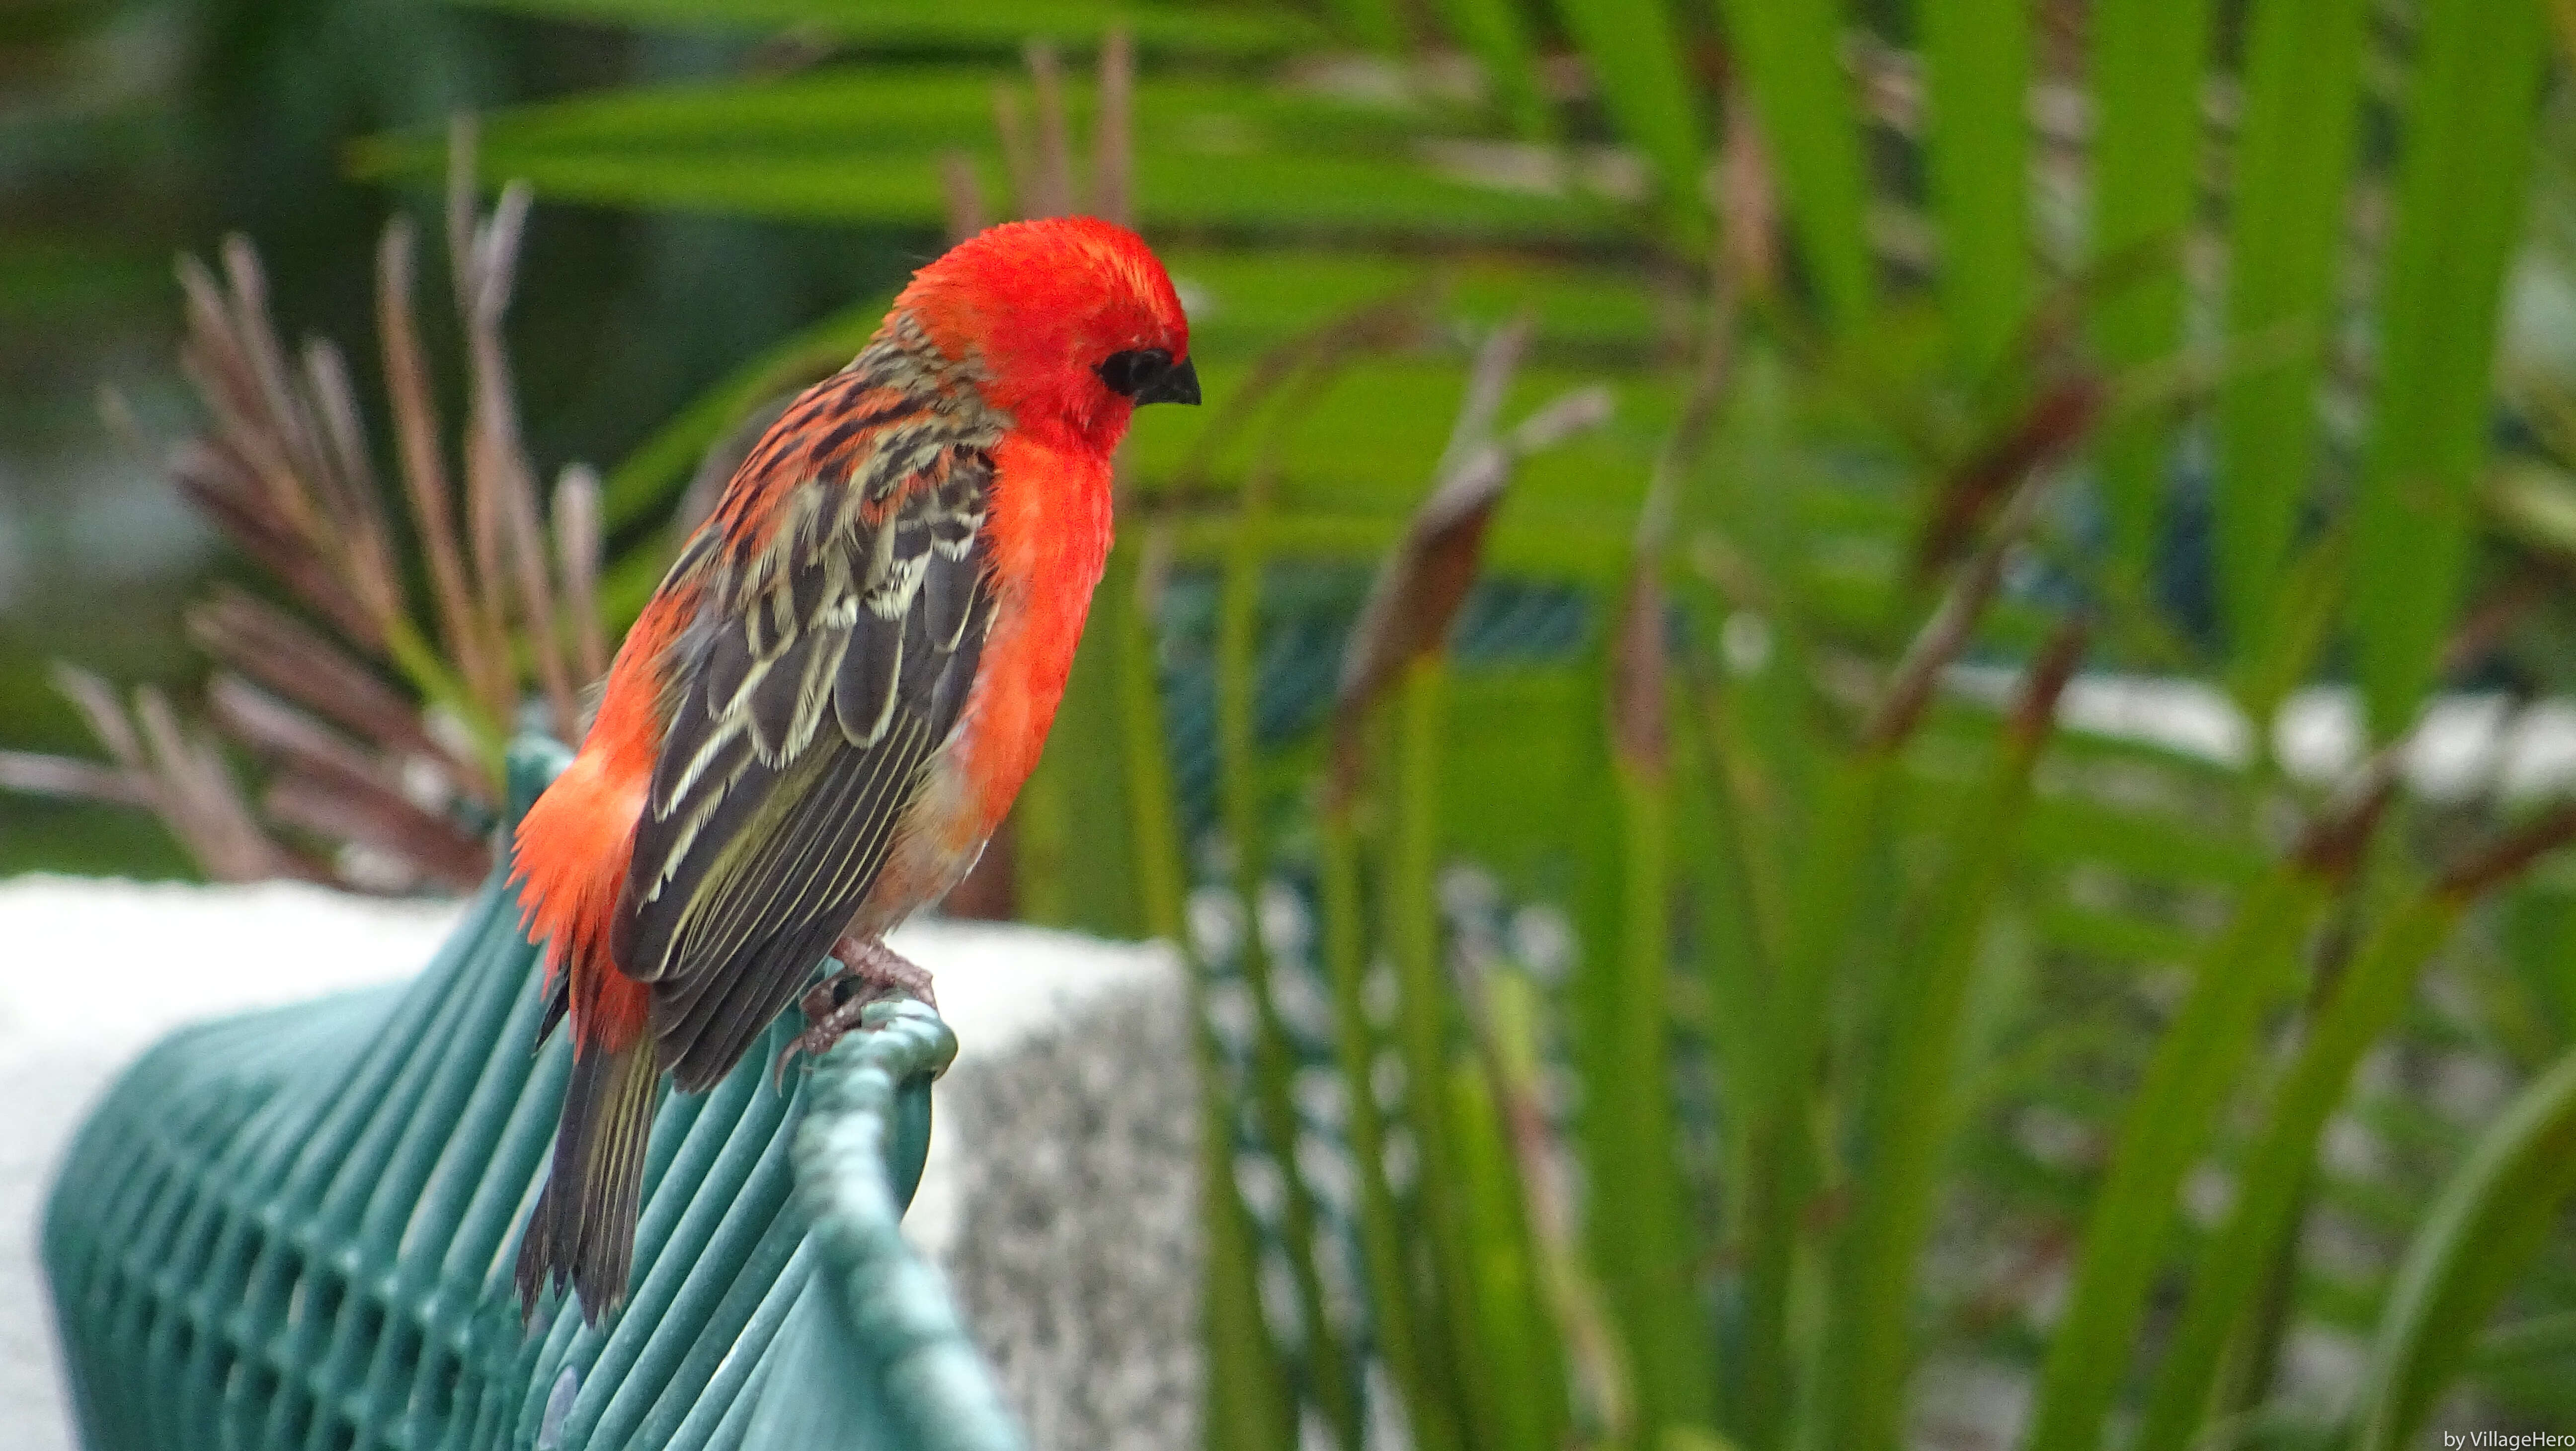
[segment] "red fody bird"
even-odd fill
[[[540,1038],[568,1013],[575,1053],[548,1181],[526,1227],[516,1277],[524,1312],[568,1278],[593,1322],[625,1297],[643,1164],[659,1076],[690,1092],[716,1084],[800,994],[815,1021],[799,1045],[817,1051],[852,1025],[864,1000],[898,986],[926,994],[928,976],[883,947],[883,935],[956,884],[975,861],[1040,756],[1111,540],[1111,455],[1138,404],[1200,401],[1184,314],[1165,271],[1138,236],[1106,221],[1067,218],[1000,225],[963,242],[916,274],[862,353],[794,401],[749,454],[622,644],[582,749],[518,826],[514,873],[532,932],[545,940],[550,1006]],[[823,989],[806,990],[827,953],[844,965]]]

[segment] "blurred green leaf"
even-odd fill
[[[837,67],[785,79],[702,83],[618,91],[504,111],[486,118],[480,140],[485,174],[527,179],[553,199],[724,212],[775,218],[936,226],[946,214],[938,158],[958,149],[973,157],[990,191],[1004,176],[991,123],[992,95],[1003,74],[950,67]],[[1616,237],[1623,225],[1613,203],[1578,189],[1556,194],[1515,177],[1482,175],[1462,155],[1429,153],[1423,144],[1463,122],[1420,107],[1349,101],[1290,90],[1147,77],[1136,86],[1135,187],[1142,226],[1368,236],[1551,239]],[[377,136],[355,146],[351,163],[366,177],[427,178],[444,167],[444,138],[423,132]],[[1072,124],[1087,124],[1090,87],[1067,85]]]
[[[1401,1108],[1414,1142],[1417,1161],[1416,1218],[1429,1274],[1426,1374],[1446,1377],[1456,1386],[1462,1436],[1478,1433],[1480,1378],[1492,1371],[1481,1359],[1475,1247],[1468,1198],[1477,1188],[1468,1181],[1454,1094],[1441,1092],[1454,1073],[1452,1018],[1455,996],[1447,986],[1436,879],[1443,801],[1440,797],[1448,667],[1442,656],[1424,656],[1408,666],[1394,702],[1391,823],[1384,867],[1388,894],[1385,933],[1397,984],[1396,1037],[1408,1088]]]
[[[2271,1263],[2293,1233],[2327,1118],[2342,1099],[2363,1053],[2388,1030],[2403,1009],[2425,963],[2447,938],[2465,903],[2436,892],[2409,903],[2383,923],[2340,976],[2275,1098],[2268,1126],[2239,1161],[2234,1200],[2225,1222],[2195,1266],[2189,1299],[2167,1345],[2136,1445],[2140,1451],[2181,1451],[2196,1439],[2230,1334],[2239,1333]]]
[[[2149,1068],[2121,1120],[2115,1151],[2087,1216],[2071,1294],[2049,1346],[2029,1446],[2075,1451],[2095,1446],[2129,1365],[2150,1287],[2164,1265],[2182,1179],[2209,1140],[2218,1113],[2251,1057],[2262,1018],[2286,998],[2298,979],[2298,951],[2325,898],[2325,884],[2299,866],[2282,866],[2249,890],[2228,930],[2200,961],[2191,993],[2159,1040]]]
[[[1944,832],[1941,868],[1913,905],[1917,918],[1889,958],[1891,974],[1861,1091],[1851,1217],[1836,1240],[1832,1298],[1817,1380],[1840,1389],[1817,1406],[1820,1444],[1892,1447],[1901,1444],[1905,1393],[1915,1363],[1917,1263],[1932,1230],[1945,1161],[1961,1110],[1960,1084],[1969,1074],[1969,998],[1990,916],[2015,863],[2031,782],[2065,676],[2060,671],[2041,686],[2046,696],[2004,731],[1987,774]]]
[[[2247,884],[2265,869],[2264,851],[2252,840],[2216,829],[2207,821],[2152,811],[2123,809],[2082,793],[2045,793],[2029,807],[2028,841],[2031,854],[2056,866],[2087,864],[2112,867],[2142,880],[2176,884]]]
[[[2356,509],[2350,620],[2371,733],[2384,741],[2409,726],[2433,673],[2464,580],[2470,534],[2470,499],[2487,449],[2492,417],[2490,381],[2504,269],[2520,229],[2547,52],[2545,23],[2536,0],[2427,0],[2381,304],[2383,319],[2375,409]]]
[[[1196,1124],[1201,1224],[1206,1241],[1200,1340],[1208,1360],[1202,1407],[1209,1451],[1289,1451],[1298,1445],[1298,1418],[1284,1368],[1271,1342],[1261,1302],[1258,1246],[1235,1174],[1233,1118],[1226,1108],[1233,1098],[1206,1006],[1206,964],[1197,961],[1185,918],[1186,881],[1155,653],[1153,603],[1141,562],[1145,548],[1114,549],[1103,588],[1102,623],[1117,632],[1116,671],[1138,904],[1146,931],[1181,954],[1186,965],[1193,1064],[1202,1086]]]
[[[2576,1053],[2571,1053],[2516,1097],[2474,1147],[2421,1224],[2399,1265],[2364,1384],[2369,1389],[2355,1444],[2362,1451],[2390,1451],[2414,1444],[2422,1417],[2477,1345],[2477,1331],[2557,1222],[2559,1206],[2576,1187]]]
[[[2093,320],[2094,342],[2108,368],[2122,372],[2170,355],[2180,344],[2184,294],[2180,248],[2197,196],[2203,135],[2203,68],[2208,58],[2211,0],[2101,0],[2090,13],[2089,53],[2094,107],[2092,259],[2108,272]],[[2111,567],[2116,580],[2141,580],[2149,566],[2165,501],[2170,436],[2162,418],[2132,418],[2107,427],[2100,438],[2101,483],[2111,519]]]
[[[1013,54],[1033,38],[1068,47],[1096,44],[1112,25],[1125,25],[1146,48],[1223,55],[1262,55],[1315,43],[1322,35],[1310,20],[1285,6],[1181,4],[1165,0],[978,0],[970,5],[931,0],[460,0],[468,4],[510,12],[634,26],[697,29],[719,27],[769,32],[797,28],[839,41],[893,49],[989,49]]]
[[[1745,1335],[1742,1402],[1732,1409],[1742,1438],[1759,1447],[1787,1443],[1795,1415],[1800,1336],[1792,1318],[1793,1281],[1810,1245],[1809,1200],[1822,1184],[1810,1116],[1815,1064],[1826,1040],[1836,980],[1854,940],[1865,894],[1891,844],[1885,827],[1898,764],[1892,752],[1869,750],[1831,763],[1791,892],[1786,950],[1760,1014],[1766,1030],[1748,1074],[1754,1094],[1745,1131],[1749,1181],[1742,1192]]]
[[[1330,801],[1320,811],[1318,875],[1325,962],[1334,995],[1336,1051],[1350,1113],[1349,1142],[1357,1186],[1356,1217],[1369,1291],[1375,1346],[1402,1401],[1412,1440],[1425,1451],[1453,1451],[1458,1446],[1457,1417],[1445,1380],[1435,1380],[1420,1315],[1415,1264],[1386,1171],[1385,1122],[1379,1108],[1376,1073],[1382,1044],[1366,1002],[1370,928],[1362,893],[1362,850],[1348,801]]]
[[[2028,117],[2031,100],[2031,14],[2023,0],[1925,0],[1916,7],[1923,36],[1929,118],[1924,150],[1931,177],[1932,204],[1940,235],[1939,286],[1951,347],[1958,362],[1973,374],[1994,366],[2020,328],[2029,300],[2032,249]]]
[[[2223,622],[2237,656],[2258,656],[2270,649],[2280,615],[2275,608],[2300,509],[2309,494],[2319,429],[2316,394],[2337,274],[2358,111],[2367,0],[2268,0],[2254,7],[2246,67],[2245,110],[2234,162],[2227,310],[2228,337],[2239,346],[2257,346],[2269,330],[2293,332],[2291,356],[2277,365],[2248,367],[2230,375],[2220,397],[2214,490],[2215,548]]]
[[[1606,880],[1589,895],[1598,905],[1584,920],[1581,965],[1568,994],[1579,1034],[1578,1062],[1589,1085],[1579,1125],[1591,1192],[1591,1254],[1626,1342],[1637,1397],[1640,1434],[1649,1441],[1664,1426],[1705,1420],[1709,1412],[1708,1346],[1694,1265],[1675,1116],[1670,973],[1674,929],[1671,788],[1669,770],[1616,748],[1601,766],[1614,809],[1615,848],[1589,867]],[[1600,731],[1603,712],[1597,709],[1586,724]]]
[[[1842,58],[1843,18],[1839,0],[1717,0],[1756,106],[1771,170],[1787,202],[1791,227],[1831,330],[1849,337],[1869,321],[1877,306],[1876,270],[1868,230],[1868,201],[1857,110]]]
[[[1448,1083],[1451,1123],[1456,1134],[1465,1237],[1477,1318],[1467,1329],[1475,1341],[1467,1420],[1479,1431],[1474,1444],[1503,1451],[1547,1451],[1564,1443],[1565,1379],[1535,1274],[1535,1257],[1520,1196],[1519,1177],[1485,1073],[1473,1060],[1454,1063]]]
[[[1330,1314],[1318,1260],[1317,1203],[1300,1155],[1300,1133],[1294,1095],[1295,1052],[1273,981],[1273,963],[1264,931],[1263,889],[1268,870],[1267,804],[1260,786],[1253,711],[1258,680],[1254,651],[1264,567],[1256,530],[1246,527],[1222,564],[1215,663],[1216,731],[1220,759],[1219,804],[1233,850],[1231,881],[1243,925],[1238,963],[1255,1014],[1249,1090],[1263,1141],[1284,1182],[1280,1240],[1289,1266],[1299,1314],[1302,1369],[1339,1451],[1362,1451],[1361,1392],[1352,1385],[1341,1330]],[[1239,498],[1240,523],[1254,525],[1270,505],[1262,490],[1246,490]]]
[[[1523,139],[1535,142],[1552,139],[1556,131],[1555,119],[1539,77],[1539,60],[1520,9],[1513,0],[1437,0],[1437,9],[1448,28],[1482,64],[1485,81],[1496,94],[1502,111]]]
[[[1399,50],[1405,42],[1405,28],[1396,0],[1331,0],[1330,9],[1342,34],[1372,50],[1387,52]]]
[[[2576,559],[2576,476],[2534,459],[2519,458],[2495,469],[2485,493],[2488,508],[2505,533],[2538,551]]]
[[[1538,346],[1641,362],[1665,339],[1667,323],[1654,290],[1629,266],[1494,254],[1416,259],[1377,251],[1335,251],[1274,247],[1218,249],[1179,245],[1160,249],[1189,307],[1194,349],[1242,357],[1298,336],[1372,301],[1409,291],[1430,294],[1442,319],[1478,330],[1527,313]]]
[[[1662,0],[1557,0],[1555,9],[1591,67],[1614,122],[1623,136],[1643,153],[1655,171],[1657,190],[1680,242],[1694,248],[1707,234],[1707,212],[1700,190],[1707,142],[1702,106],[1691,81],[1669,6]]]
[[[97,317],[103,311],[120,308],[139,293],[152,292],[169,286],[165,259],[127,251],[105,250],[69,240],[0,237],[0,320],[19,326],[37,326]]]

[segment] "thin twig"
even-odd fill
[[[1622,759],[1659,777],[1668,764],[1668,687],[1667,594],[1663,575],[1681,488],[1697,465],[1731,377],[1737,296],[1730,265],[1722,260],[1712,270],[1711,296],[1697,364],[1681,416],[1657,453],[1639,515],[1622,613],[1614,638],[1610,698],[1612,742]]]
[[[305,353],[307,383],[329,447],[330,462],[323,472],[330,479],[341,528],[341,574],[353,595],[377,621],[379,634],[388,638],[407,624],[401,577],[392,552],[388,527],[381,507],[368,444],[343,355],[326,339],[309,340]]]
[[[476,198],[478,123],[472,112],[459,111],[449,119],[449,153],[444,214],[454,301],[460,315],[472,315],[476,292],[471,260],[475,254],[477,207]]]
[[[2398,768],[2402,753],[2393,743],[2377,752],[2310,818],[2292,849],[2290,858],[2309,874],[2332,883],[2345,882],[2358,870],[2366,849],[2395,796],[2400,777]]]
[[[273,874],[265,841],[219,759],[187,735],[161,691],[146,685],[135,692],[134,717],[143,746],[146,768],[161,783],[163,816],[179,829],[208,875],[219,880],[256,880]]]
[[[32,795],[87,800],[146,807],[153,803],[150,788],[125,770],[75,758],[38,753],[0,750],[0,789]]]
[[[511,374],[500,332],[510,295],[518,245],[531,196],[524,182],[508,186],[490,219],[478,228],[472,255],[472,310],[466,318],[473,408],[470,422],[469,472],[488,499],[494,523],[494,548],[505,557],[482,560],[485,571],[506,571],[516,588],[518,611],[557,735],[566,741],[578,736],[579,710],[563,649],[533,470],[521,441]]]
[[[562,582],[564,612],[571,625],[580,677],[583,682],[598,682],[608,671],[608,651],[597,597],[603,546],[600,524],[601,479],[588,465],[569,465],[559,477],[554,498],[553,527]]]
[[[264,271],[247,240],[237,234],[225,237],[220,253],[232,294],[229,325],[248,369],[246,380],[265,415],[266,436],[277,440],[282,468],[273,480],[281,489],[281,503],[291,506],[317,546],[326,548],[336,542],[336,521],[304,487],[304,481],[325,472],[316,425],[291,388],[284,354],[273,329]]]
[[[2541,857],[2576,840],[2576,801],[2558,805],[2522,827],[2511,832],[2444,874],[2438,890],[2459,899],[2473,899],[2520,875]]]
[[[1534,319],[1525,311],[1494,331],[1479,348],[1471,364],[1466,385],[1450,436],[1435,469],[1434,479],[1444,480],[1453,475],[1469,454],[1487,444],[1535,330]]]
[[[1040,40],[1027,46],[1026,61],[1032,77],[1037,145],[1036,190],[1024,212],[1031,217],[1056,217],[1074,212],[1076,191],[1061,66],[1052,46]]]
[[[948,238],[953,245],[987,228],[989,215],[972,158],[965,152],[953,148],[941,152],[939,160]]]
[[[378,315],[387,388],[405,488],[425,558],[445,648],[458,667],[476,706],[499,724],[507,723],[512,687],[507,658],[483,630],[475,611],[476,592],[468,561],[460,550],[437,414],[413,308],[413,228],[408,218],[398,216],[388,226],[379,248]]]
[[[1720,244],[1717,255],[1722,276],[1744,296],[1762,298],[1777,293],[1779,265],[1777,190],[1756,113],[1742,84],[1729,84],[1724,101],[1725,133],[1718,162]]]
[[[1133,225],[1133,155],[1132,144],[1135,65],[1132,35],[1124,24],[1112,25],[1104,40],[1098,63],[1098,114],[1094,125],[1093,214],[1124,225]]]
[[[2027,478],[2005,506],[1976,554],[1961,568],[1950,590],[1913,640],[1860,735],[1865,747],[1889,751],[1901,746],[1925,713],[1941,673],[1961,655],[1999,586],[2010,551],[2027,532],[2035,518],[2044,487],[2044,476]]]
[[[1012,215],[1024,218],[1043,214],[1037,210],[1037,193],[1040,187],[1038,162],[1016,89],[1006,84],[996,86],[993,95],[994,123],[1001,151]]]
[[[2057,707],[2089,644],[2090,626],[2080,612],[2063,618],[2026,670],[2022,692],[2006,721],[2006,735],[2024,753],[2036,753],[2056,726]]]
[[[81,714],[92,735],[127,772],[137,775],[147,775],[147,763],[140,743],[123,708],[105,682],[97,676],[69,664],[57,663],[52,670],[52,680],[58,692]]]
[[[479,263],[483,248],[474,188],[475,123],[470,115],[460,115],[452,121],[447,223],[450,268],[456,306],[468,332],[469,393],[463,445],[463,514],[465,551],[476,588],[475,604],[478,631],[506,659],[510,643],[504,513],[487,435],[486,402],[481,393],[485,375],[475,363],[476,323],[484,291]],[[498,704],[505,729],[517,705],[514,669],[508,693]]]
[[[191,638],[217,660],[387,752],[431,761],[458,790],[489,805],[496,799],[480,770],[432,734],[412,704],[303,623],[243,592],[228,589],[188,613]]]
[[[361,750],[268,694],[235,677],[220,674],[209,685],[208,700],[215,721],[246,746],[284,767],[286,779],[303,778],[312,784],[311,796],[327,797],[337,803],[335,835],[385,849],[449,886],[471,886],[489,870],[489,850],[484,842],[443,816],[416,805],[403,794],[400,783]]]
[[[2027,476],[2073,454],[2098,422],[2109,396],[2108,386],[2097,376],[2079,373],[2042,390],[2008,429],[1978,447],[1940,482],[1936,506],[1918,542],[1915,561],[1916,579],[1927,579],[1954,560],[2002,495]]]
[[[234,543],[349,638],[374,649],[380,645],[368,612],[348,593],[337,576],[312,554],[306,540],[272,509],[237,453],[215,439],[201,438],[186,441],[173,450],[165,468],[175,487]]]

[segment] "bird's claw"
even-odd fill
[[[930,973],[875,941],[845,938],[835,947],[835,955],[845,966],[808,989],[800,1002],[808,1025],[781,1053],[773,1065],[773,1086],[782,1085],[789,1062],[800,1054],[816,1060],[850,1032],[864,1028],[865,1009],[873,1003],[896,996],[913,996],[935,1009],[937,1005]]]

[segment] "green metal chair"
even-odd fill
[[[1002,1451],[1022,1444],[935,1271],[904,1246],[897,1223],[919,1179],[930,1136],[930,1081],[955,1055],[955,1038],[925,1006],[892,1001],[783,1093],[766,1076],[788,1024],[709,1095],[668,1100],[653,1133],[630,1305],[597,1331],[560,1306],[524,1334],[510,1281],[519,1229],[542,1169],[569,1060],[561,1035],[534,1055],[536,957],[497,872],[430,967],[414,982],[221,1021],[175,1033],[126,1073],[78,1136],[48,1204],[42,1246],[83,1437],[92,1451],[214,1447],[313,1451],[842,1447]],[[551,742],[522,742],[512,756],[513,820],[565,760]]]

